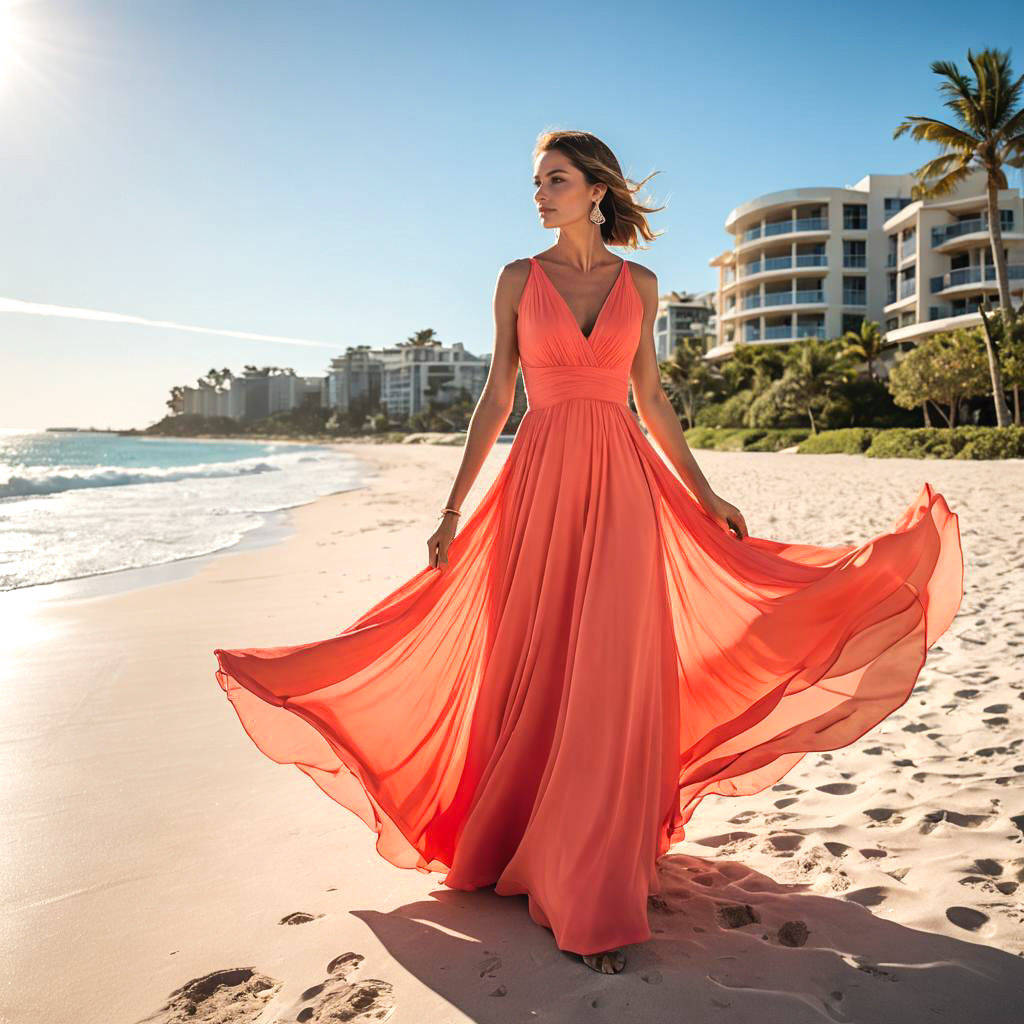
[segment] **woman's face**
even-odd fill
[[[605,185],[587,185],[582,172],[559,150],[548,150],[540,155],[534,165],[535,202],[542,226],[549,228],[561,227],[583,219],[588,219],[594,202],[604,196]]]

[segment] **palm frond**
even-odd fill
[[[1024,146],[1024,107],[1012,113],[1012,114],[1001,127],[1000,134],[1004,145],[1011,147],[1018,146]]]
[[[916,141],[932,141],[951,149],[963,152],[969,151],[973,153],[981,142],[980,138],[965,130],[933,118],[921,116],[909,116],[898,126],[892,138],[897,138],[908,130]]]
[[[1005,92],[1004,117],[998,126],[999,130],[1005,134],[1010,126],[1020,115],[1022,111],[1015,109],[1018,105],[1024,85],[1024,74],[1017,81],[1007,85]]]
[[[932,174],[925,173],[930,167],[939,162],[943,158],[936,158],[914,173],[920,182],[912,187],[912,199],[933,198],[939,198],[951,194],[961,182],[967,179],[973,171],[967,162],[963,162],[957,167],[933,181],[928,179],[936,177]]]
[[[932,63],[931,70],[938,75],[945,77],[947,81],[941,82],[938,87],[941,94],[946,97],[944,104],[952,110],[966,125],[977,131],[983,122],[976,95],[971,82],[953,62],[937,61]]]

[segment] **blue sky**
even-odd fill
[[[932,155],[931,147],[891,136],[904,114],[943,114],[930,61],[950,58],[965,68],[967,48],[1010,47],[1018,73],[1024,72],[1024,39],[1016,3],[777,3],[367,3],[296,0],[15,0],[8,15],[15,31],[0,46],[0,298],[194,326],[325,342],[327,347],[262,341],[119,322],[0,311],[0,427],[85,426],[142,427],[161,417],[170,385],[191,383],[211,367],[275,364],[316,375],[348,344],[393,344],[424,327],[479,354],[492,348],[491,300],[496,275],[505,261],[543,251],[556,237],[539,225],[532,203],[532,145],[544,128],[582,128],[604,137],[634,180],[657,170],[646,197],[668,208],[653,218],[662,235],[646,251],[623,253],[656,271],[662,289],[710,289],[715,279],[707,261],[729,243],[722,225],[731,208],[759,194],[788,187],[852,184],[864,174],[908,172]]]

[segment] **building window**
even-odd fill
[[[888,331],[897,329],[899,321],[897,317],[891,317],[886,320],[885,325],[885,330]]]
[[[859,334],[864,317],[859,314],[844,313],[842,316],[842,333],[853,332]]]
[[[884,215],[885,219],[889,218],[913,201],[909,198],[901,197],[886,197],[884,200]]]
[[[854,276],[844,275],[843,280],[843,305],[866,305],[866,278],[861,276]]]
[[[843,228],[849,230],[862,230],[867,228],[867,208],[866,204],[843,204]]]
[[[855,240],[843,239],[843,266],[851,268],[862,268],[866,267],[866,241],[862,240]]]

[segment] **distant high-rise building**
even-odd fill
[[[661,361],[667,359],[682,339],[697,340],[704,351],[708,345],[707,339],[715,337],[715,316],[714,295],[711,291],[694,294],[671,291],[660,296],[654,331],[657,359]]]
[[[326,406],[346,413],[360,411],[368,415],[379,409],[384,365],[379,354],[366,345],[359,345],[347,349],[344,355],[332,359],[326,378]]]
[[[482,392],[490,366],[490,354],[478,356],[467,351],[461,342],[446,347],[438,340],[420,344],[405,342],[380,350],[378,357],[383,364],[381,402],[391,417],[400,419],[426,410],[430,399],[442,405],[452,401],[463,388],[474,403]]]

